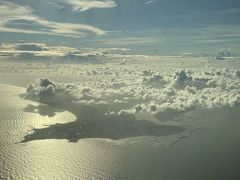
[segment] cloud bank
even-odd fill
[[[100,108],[102,113],[106,116],[113,116],[126,114],[130,114],[140,118],[147,118],[150,120],[156,120],[161,122],[175,121],[190,112],[212,111],[216,109],[229,108],[237,108],[240,104],[240,73],[238,70],[222,69],[206,69],[200,72],[196,72],[184,69],[175,71],[168,73],[157,72],[152,70],[144,70],[141,72],[134,70],[134,67],[130,70],[125,69],[124,67],[115,73],[114,66],[110,69],[102,67],[86,73],[86,76],[91,77],[89,81],[85,81],[72,84],[67,84],[57,83],[47,79],[42,79],[29,85],[26,92],[26,98],[36,100],[45,103],[57,102],[57,104],[66,103],[67,100],[70,103],[92,106]]]
[[[208,127],[215,124],[221,124],[221,121],[231,118],[234,120],[239,120],[240,86],[240,73],[238,69],[238,61],[224,60],[210,63],[207,59],[196,58],[192,59],[159,59],[159,60],[148,58],[142,61],[139,56],[137,62],[130,59],[125,59],[115,60],[110,63],[100,64],[79,64],[75,63],[71,64],[51,62],[44,63],[27,61],[29,62],[14,63],[3,61],[0,70],[0,74],[4,73],[7,78],[7,74],[21,76],[22,75],[35,76],[31,78],[48,76],[48,78],[41,78],[28,85],[25,95],[25,98],[43,103],[50,104],[60,109],[68,110],[77,116],[82,123],[82,120],[92,127],[94,133],[98,123],[102,125],[100,129],[101,135],[96,137],[104,137],[105,127],[109,133],[114,131],[115,128],[122,127],[125,135],[125,126],[129,120],[133,122],[132,127],[136,130],[134,123],[141,124],[137,120],[148,121],[154,125],[162,125],[183,127],[185,129],[190,130],[204,126]],[[15,46],[24,50],[27,48],[34,50],[39,50],[47,48],[42,44],[37,45],[42,48],[37,48],[31,44],[23,45],[19,44]],[[72,133],[69,129],[69,125],[79,130],[80,125],[76,123],[65,125],[67,132]],[[43,131],[44,132],[51,129],[50,127]],[[58,132],[63,132],[61,127]],[[141,126],[143,131],[146,128]],[[79,135],[78,138],[83,136]]]
[[[91,60],[98,59],[100,63],[101,58],[102,59],[115,58],[122,55],[126,53],[130,49],[122,48],[80,48],[82,49],[64,46],[48,46],[44,43],[34,43],[20,42],[22,43],[0,44],[0,56],[9,57],[14,59],[27,60],[34,60],[38,59],[47,60],[53,60],[53,59],[65,61],[70,60],[86,60],[86,62],[88,62],[87,60]]]

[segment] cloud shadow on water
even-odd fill
[[[136,119],[134,115],[127,114],[119,115],[107,116],[102,113],[102,111],[94,107],[88,106],[82,106],[80,107],[74,107],[71,109],[77,117],[76,121],[63,124],[57,124],[51,125],[41,129],[33,129],[33,134],[27,134],[24,138],[21,143],[37,140],[52,139],[66,139],[70,142],[76,142],[81,139],[88,138],[102,138],[115,140],[133,137],[146,136],[165,136],[180,133],[186,130],[182,127],[176,126],[158,125],[150,121],[144,120],[140,120]]]
[[[26,106],[23,110],[25,112],[33,113],[37,113],[42,116],[54,117],[57,114],[55,113],[62,112],[64,111],[59,109],[58,109],[48,105],[42,104],[35,106],[30,104]]]

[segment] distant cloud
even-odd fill
[[[2,56],[26,60],[29,59],[33,60],[37,58],[44,58],[45,60],[54,58],[66,60],[72,59],[73,60],[80,60],[78,61],[85,60],[87,63],[89,59],[93,60],[95,59],[96,60],[101,57],[110,58],[122,57],[121,56],[121,54],[126,54],[126,52],[130,50],[129,49],[123,48],[83,48],[81,49],[64,46],[47,46],[46,44],[42,43],[28,43],[24,42],[22,43],[4,44],[0,44],[0,56]]]
[[[49,50],[46,46],[45,44],[37,43],[19,43],[15,44],[15,46],[16,50],[25,51],[45,51]]]
[[[221,15],[236,14],[240,14],[240,8],[230,8],[228,9],[221,10],[215,11],[213,11],[214,14]]]
[[[220,50],[215,56],[215,59],[218,60],[222,60],[226,58],[232,57],[232,53],[230,49],[224,49]]]
[[[149,5],[154,3],[158,1],[159,0],[149,0],[144,3],[145,5]]]
[[[117,5],[114,1],[110,0],[62,0],[63,2],[72,6],[74,11],[85,11],[90,9],[101,8],[112,8],[117,6]]]
[[[102,43],[109,45],[130,45],[147,44],[153,44],[159,42],[159,39],[151,37],[124,37],[120,38],[113,38],[109,40],[107,39]]]
[[[33,13],[33,10],[27,6],[23,6],[16,4],[10,2],[0,1],[0,32],[10,32],[30,34],[43,34],[47,35],[77,37],[84,37],[89,34],[102,35],[106,33],[103,30],[89,25],[83,24],[65,23],[46,20],[46,19],[39,17]]]

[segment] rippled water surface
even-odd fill
[[[64,130],[60,134],[60,138],[56,138],[50,133],[56,129],[52,128],[35,135],[40,137],[30,138],[28,142],[22,143],[24,138],[32,134],[32,129],[43,129],[47,127],[53,127],[57,122],[61,125],[73,123],[76,119],[75,115],[60,109],[22,99],[19,95],[23,93],[26,89],[18,87],[6,85],[0,85],[1,101],[0,111],[1,113],[0,124],[0,179],[17,179],[21,180],[30,179],[87,179],[91,180],[96,179],[156,179],[169,180],[218,179],[236,180],[240,178],[239,168],[240,166],[240,145],[239,140],[240,136],[238,119],[239,115],[239,109],[231,110],[232,117],[226,115],[226,122],[222,122],[219,126],[200,129],[195,131],[191,134],[179,131],[158,137],[152,136],[127,137],[113,140],[109,139],[91,138],[81,138],[74,142],[69,141],[63,134],[68,132]],[[179,141],[174,140],[185,137]]]

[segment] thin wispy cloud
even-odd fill
[[[16,4],[8,2],[0,1],[0,32],[12,32],[16,33],[35,34],[53,35],[73,37],[84,37],[89,34],[102,35],[106,33],[102,30],[93,26],[84,24],[67,23],[51,21],[40,17],[34,14],[33,10],[27,6],[23,6]]]
[[[149,0],[144,3],[145,5],[149,5],[154,3],[158,1],[159,0]]]
[[[85,11],[90,9],[103,8],[112,8],[117,6],[117,5],[114,1],[110,0],[62,0],[62,2],[68,4],[72,7],[74,11]]]
[[[158,39],[151,37],[134,37],[136,38],[128,37],[124,37],[120,38],[115,38],[108,40],[105,41],[104,44],[113,45],[133,45],[146,44],[150,44],[154,43],[152,44],[159,42],[159,39]]]
[[[212,13],[217,15],[221,15],[236,14],[240,14],[240,8],[231,8],[227,9],[214,11]]]

